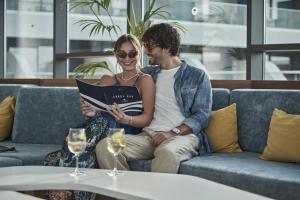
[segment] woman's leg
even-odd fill
[[[134,135],[126,134],[125,141],[126,139],[126,146],[122,152],[118,155],[117,159],[117,163],[118,169],[125,170],[129,170],[129,165],[128,167],[127,161],[131,161],[145,159],[152,159],[153,157],[153,153],[154,149],[151,143],[151,137],[144,133],[140,133],[142,134]],[[106,139],[103,139],[97,144],[96,149],[96,154],[98,162],[100,168],[107,169],[112,169],[113,167],[113,158],[112,154],[108,151],[107,147],[107,143]]]

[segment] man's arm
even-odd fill
[[[186,118],[182,123],[191,128],[193,133],[196,134],[200,132],[203,128],[207,127],[208,123],[208,120],[211,112],[212,102],[212,92],[210,80],[206,74],[203,74],[199,81],[197,90],[195,94],[193,103],[191,107],[191,116]]]
[[[147,74],[151,75],[155,83],[157,79],[157,75],[160,70],[159,66],[155,65],[149,65],[149,66],[142,68],[141,69],[142,72]]]

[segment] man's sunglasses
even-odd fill
[[[143,44],[145,48],[149,51],[151,51],[155,48],[159,46],[159,45],[152,43],[145,43]]]
[[[127,54],[125,51],[119,51],[116,53],[117,57],[122,58],[123,59],[127,57],[127,56],[132,59],[133,58],[135,58],[138,54],[138,52],[134,50],[133,51],[129,51]]]

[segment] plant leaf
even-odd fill
[[[85,63],[78,65],[73,71],[75,75],[75,77],[82,76],[85,78],[93,77],[97,69],[106,70],[113,74],[113,73],[108,66],[107,62],[105,61],[100,61],[102,62]]]
[[[188,30],[182,25],[178,22],[169,22],[172,26],[178,29],[184,33],[188,32]]]

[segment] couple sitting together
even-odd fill
[[[144,52],[148,56],[151,66],[140,69],[141,50],[141,46],[138,41],[133,35],[127,34],[121,36],[116,42],[114,48],[114,52],[118,63],[122,68],[124,72],[111,76],[103,76],[99,81],[99,85],[110,85],[133,86],[137,87],[143,104],[143,112],[138,115],[130,116],[130,112],[125,114],[117,105],[110,106],[107,112],[100,112],[92,107],[81,98],[81,103],[82,111],[87,119],[87,124],[86,128],[88,143],[87,148],[85,152],[94,158],[95,163],[91,165],[83,163],[80,167],[97,167],[104,169],[113,169],[113,159],[107,148],[106,135],[109,128],[124,128],[126,133],[126,148],[117,156],[117,163],[118,169],[125,170],[130,170],[127,161],[142,160],[152,159],[151,168],[151,172],[177,173],[181,162],[197,155],[203,155],[211,152],[207,137],[203,130],[207,126],[212,104],[212,95],[211,84],[208,75],[202,70],[189,65],[184,61],[179,59],[177,56],[180,44],[180,36],[177,30],[167,23],[162,23],[151,26],[144,34],[142,40],[144,47]]]

